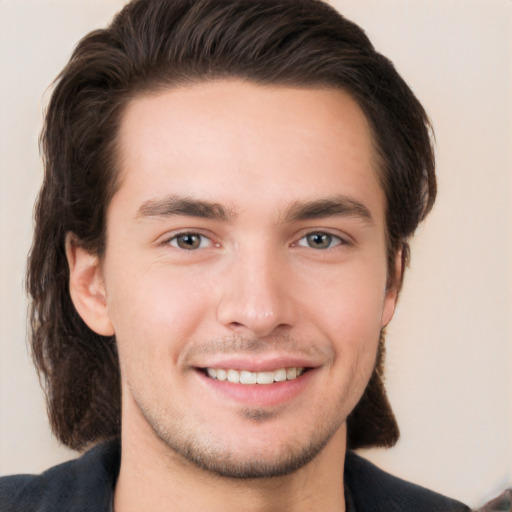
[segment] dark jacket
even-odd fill
[[[19,475],[0,478],[0,512],[109,512],[112,494],[120,463],[120,446],[118,441],[111,441],[96,446],[78,459],[54,467],[39,475]],[[389,475],[354,453],[348,451],[345,463],[345,481],[348,512],[462,512],[470,510],[460,503]]]

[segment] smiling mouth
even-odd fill
[[[244,370],[217,368],[205,368],[204,373],[210,378],[220,381],[225,381],[236,384],[253,385],[257,384],[264,385],[294,380],[301,376],[308,369],[301,367],[292,367],[288,368],[280,368],[273,371],[263,371],[255,372]]]

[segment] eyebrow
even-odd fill
[[[143,203],[138,210],[136,217],[140,218],[151,217],[169,217],[179,215],[189,216],[217,220],[228,221],[233,217],[233,213],[218,203],[212,202],[174,195],[168,195],[161,198],[151,199]]]
[[[234,212],[217,203],[208,201],[174,195],[168,195],[161,198],[151,199],[142,204],[137,213],[136,218],[159,217],[168,217],[181,215],[215,220],[228,221],[234,217]],[[295,201],[286,209],[281,219],[283,223],[308,220],[333,216],[355,217],[364,221],[368,224],[373,224],[373,218],[368,208],[360,202],[345,196],[335,196],[311,201]]]
[[[354,217],[362,220],[368,224],[373,224],[374,220],[368,208],[362,203],[349,197],[343,196],[335,196],[304,202],[294,202],[285,210],[283,218],[285,222],[289,222],[314,219],[332,216]]]

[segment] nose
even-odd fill
[[[225,272],[221,285],[221,296],[218,304],[217,315],[218,321],[232,331],[249,336],[265,337],[274,334],[281,334],[296,322],[296,308],[292,293],[293,279],[287,266],[278,255],[272,253],[259,251],[248,251],[244,254],[240,253],[236,255],[235,260]]]

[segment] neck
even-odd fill
[[[207,510],[211,512],[226,512],[243,510],[249,512],[267,512],[280,511],[298,512],[314,510],[344,511],[343,472],[346,443],[346,428],[342,426],[313,460],[298,470],[288,475],[270,478],[246,479],[236,479],[221,477],[199,468],[184,460],[154,435],[123,427],[121,467],[114,495],[114,511],[119,512],[137,512],[148,509],[153,512],[174,511]]]

